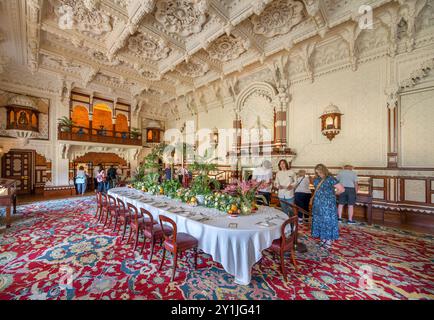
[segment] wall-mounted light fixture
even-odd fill
[[[341,118],[342,114],[337,106],[331,103],[326,107],[323,113],[320,117],[321,121],[321,133],[325,136],[331,141],[336,135],[340,133],[341,129]]]

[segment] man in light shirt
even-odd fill
[[[358,178],[356,173],[352,169],[354,168],[350,165],[345,165],[341,171],[337,174],[337,180],[345,187],[345,191],[339,195],[338,204],[339,202],[338,209],[338,221],[342,223],[342,214],[344,205],[348,205],[348,224],[356,224],[353,220],[354,208],[356,201],[356,196],[358,188],[358,183],[357,185]]]
[[[258,167],[253,170],[252,176],[252,180],[259,182],[262,182],[266,184],[266,187],[263,189],[258,189],[259,194],[264,196],[267,202],[266,205],[270,205],[271,200],[272,180],[273,175],[272,170],[272,165],[270,161],[268,160],[264,160],[261,167]]]

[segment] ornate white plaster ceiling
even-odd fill
[[[30,72],[45,71],[57,75],[61,81],[71,81],[80,86],[96,84],[128,93],[132,98],[141,99],[147,103],[165,104],[185,96],[200,87],[244,69],[257,62],[263,63],[268,57],[284,50],[300,61],[300,66],[291,66],[289,70],[305,70],[312,76],[312,56],[317,56],[315,44],[303,44],[308,39],[322,39],[332,26],[354,22],[360,5],[370,4],[374,8],[396,1],[405,6],[406,1],[364,0],[111,0],[0,0],[0,47],[11,38],[16,51],[14,56],[9,48],[0,53],[0,73],[11,58],[18,65],[25,61]],[[347,25],[338,35],[349,47],[353,67],[357,64],[355,44],[358,34]],[[420,10],[418,3],[426,0],[415,1],[415,10]],[[384,18],[385,24],[390,23]]]

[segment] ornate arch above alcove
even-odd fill
[[[242,110],[245,103],[251,95],[258,95],[263,97],[268,100],[272,106],[274,106],[274,102],[278,92],[274,86],[266,82],[253,82],[241,91],[238,95],[236,101],[235,110],[237,114]]]

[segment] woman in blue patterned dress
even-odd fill
[[[333,241],[338,239],[339,235],[338,221],[336,201],[336,194],[342,193],[344,191],[344,187],[331,175],[325,165],[319,163],[315,168],[316,177],[314,180],[315,193],[313,202],[312,213],[312,236],[321,240],[320,245],[330,250]]]

